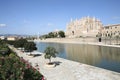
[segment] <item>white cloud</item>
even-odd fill
[[[0,27],[6,27],[8,25],[4,24],[0,24]]]

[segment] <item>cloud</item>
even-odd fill
[[[4,24],[0,24],[0,27],[6,27],[8,25]]]

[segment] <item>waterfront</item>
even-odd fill
[[[82,44],[67,44],[63,43],[65,44],[61,43],[51,43],[39,42],[37,43],[38,51],[43,52],[44,52],[44,49],[48,46],[52,46],[56,48],[59,53],[57,56],[65,59],[76,61],[82,63],[84,63],[90,65],[95,66],[106,69],[118,72],[120,72],[120,49],[118,48],[109,47],[101,46],[94,45]]]
[[[23,59],[24,59],[31,63],[31,65],[43,74],[45,78],[45,80],[119,80],[120,78],[120,73],[115,72],[103,69],[88,65],[85,64],[72,61],[57,57],[52,59],[53,63],[54,61],[57,62],[55,61],[59,62],[59,65],[57,65],[53,68],[49,68],[45,66],[45,63],[49,61],[45,59],[44,58],[44,54],[40,53],[43,55],[36,57],[31,57],[26,54],[26,52],[24,53],[11,46],[8,47],[13,50],[19,57],[23,57]],[[36,64],[38,64],[37,68],[36,65]]]

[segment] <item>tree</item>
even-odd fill
[[[20,39],[16,41],[15,40],[14,47],[19,48],[19,47],[22,48],[24,47],[25,43],[27,43],[27,40],[25,39]]]
[[[54,38],[54,34],[55,33],[51,32],[48,34],[49,38]]]
[[[51,64],[51,59],[52,57],[55,58],[57,53],[58,53],[54,47],[47,47],[44,52],[45,52],[45,57],[44,55],[45,59],[49,59],[49,63],[47,64]]]
[[[36,50],[37,50],[36,44],[33,42],[29,42],[25,43],[24,47],[25,51],[33,52],[31,51]]]
[[[65,35],[64,31],[59,31],[58,33],[59,37],[63,37],[61,38],[65,37]]]
[[[0,40],[0,56],[4,56],[9,55],[10,50],[6,44],[5,42]]]
[[[15,45],[13,44],[17,41],[9,41],[7,40],[6,42],[11,45]]]

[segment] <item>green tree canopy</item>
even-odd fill
[[[65,35],[64,31],[59,31],[58,33],[59,37],[63,37],[61,38],[65,37]]]
[[[16,41],[15,40],[14,47],[19,48],[19,47],[23,48],[25,44],[26,42],[27,44],[27,40],[25,39],[20,39]]]
[[[4,41],[0,41],[0,56],[10,55],[9,54],[10,50]]]
[[[53,32],[51,32],[47,35],[49,35],[49,38],[54,38],[55,36]]]
[[[45,59],[49,59],[49,63],[51,63],[51,58],[54,57],[55,58],[57,53],[58,53],[54,47],[47,47],[44,52],[45,52],[45,57],[44,55]]]
[[[27,51],[32,52],[33,50],[37,50],[36,44],[33,42],[27,42],[26,44],[25,42],[24,49]]]

